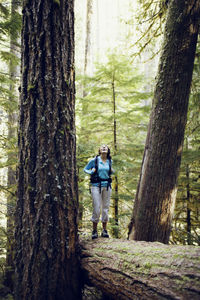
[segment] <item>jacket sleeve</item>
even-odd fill
[[[85,166],[84,171],[86,173],[90,175],[91,175],[95,172],[91,170],[93,169],[91,168],[95,168],[95,159],[91,159],[93,160],[90,160],[88,164]]]

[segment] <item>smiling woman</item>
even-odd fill
[[[101,218],[103,229],[101,235],[103,237],[109,238],[107,230],[108,215],[110,203],[111,191],[111,174],[113,173],[111,156],[110,155],[110,150],[107,145],[102,145],[99,149],[99,153],[96,157],[89,161],[89,162],[84,169],[86,173],[91,175],[91,182],[92,186],[91,190],[93,206],[93,212],[91,220],[93,222],[93,226],[92,239],[98,238],[97,226],[99,221],[100,213],[102,210],[102,218]]]

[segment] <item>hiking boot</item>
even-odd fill
[[[107,230],[103,229],[102,234],[101,232],[101,237],[108,238],[109,238],[109,234],[108,234]]]
[[[96,230],[93,230],[92,233],[92,239],[94,239],[98,238],[98,234]]]

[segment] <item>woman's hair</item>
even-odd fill
[[[107,158],[110,159],[111,159],[110,150],[110,148],[106,145],[108,148]],[[101,154],[100,147],[99,149],[99,156]]]

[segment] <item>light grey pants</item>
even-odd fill
[[[99,187],[93,186],[92,185],[91,190],[93,205],[93,212],[91,220],[93,222],[98,223],[101,211],[102,211],[102,216],[101,221],[103,222],[107,222],[108,220],[108,215],[110,203],[111,191],[112,191],[110,187],[109,187],[107,191],[107,187],[101,187],[101,193]]]

